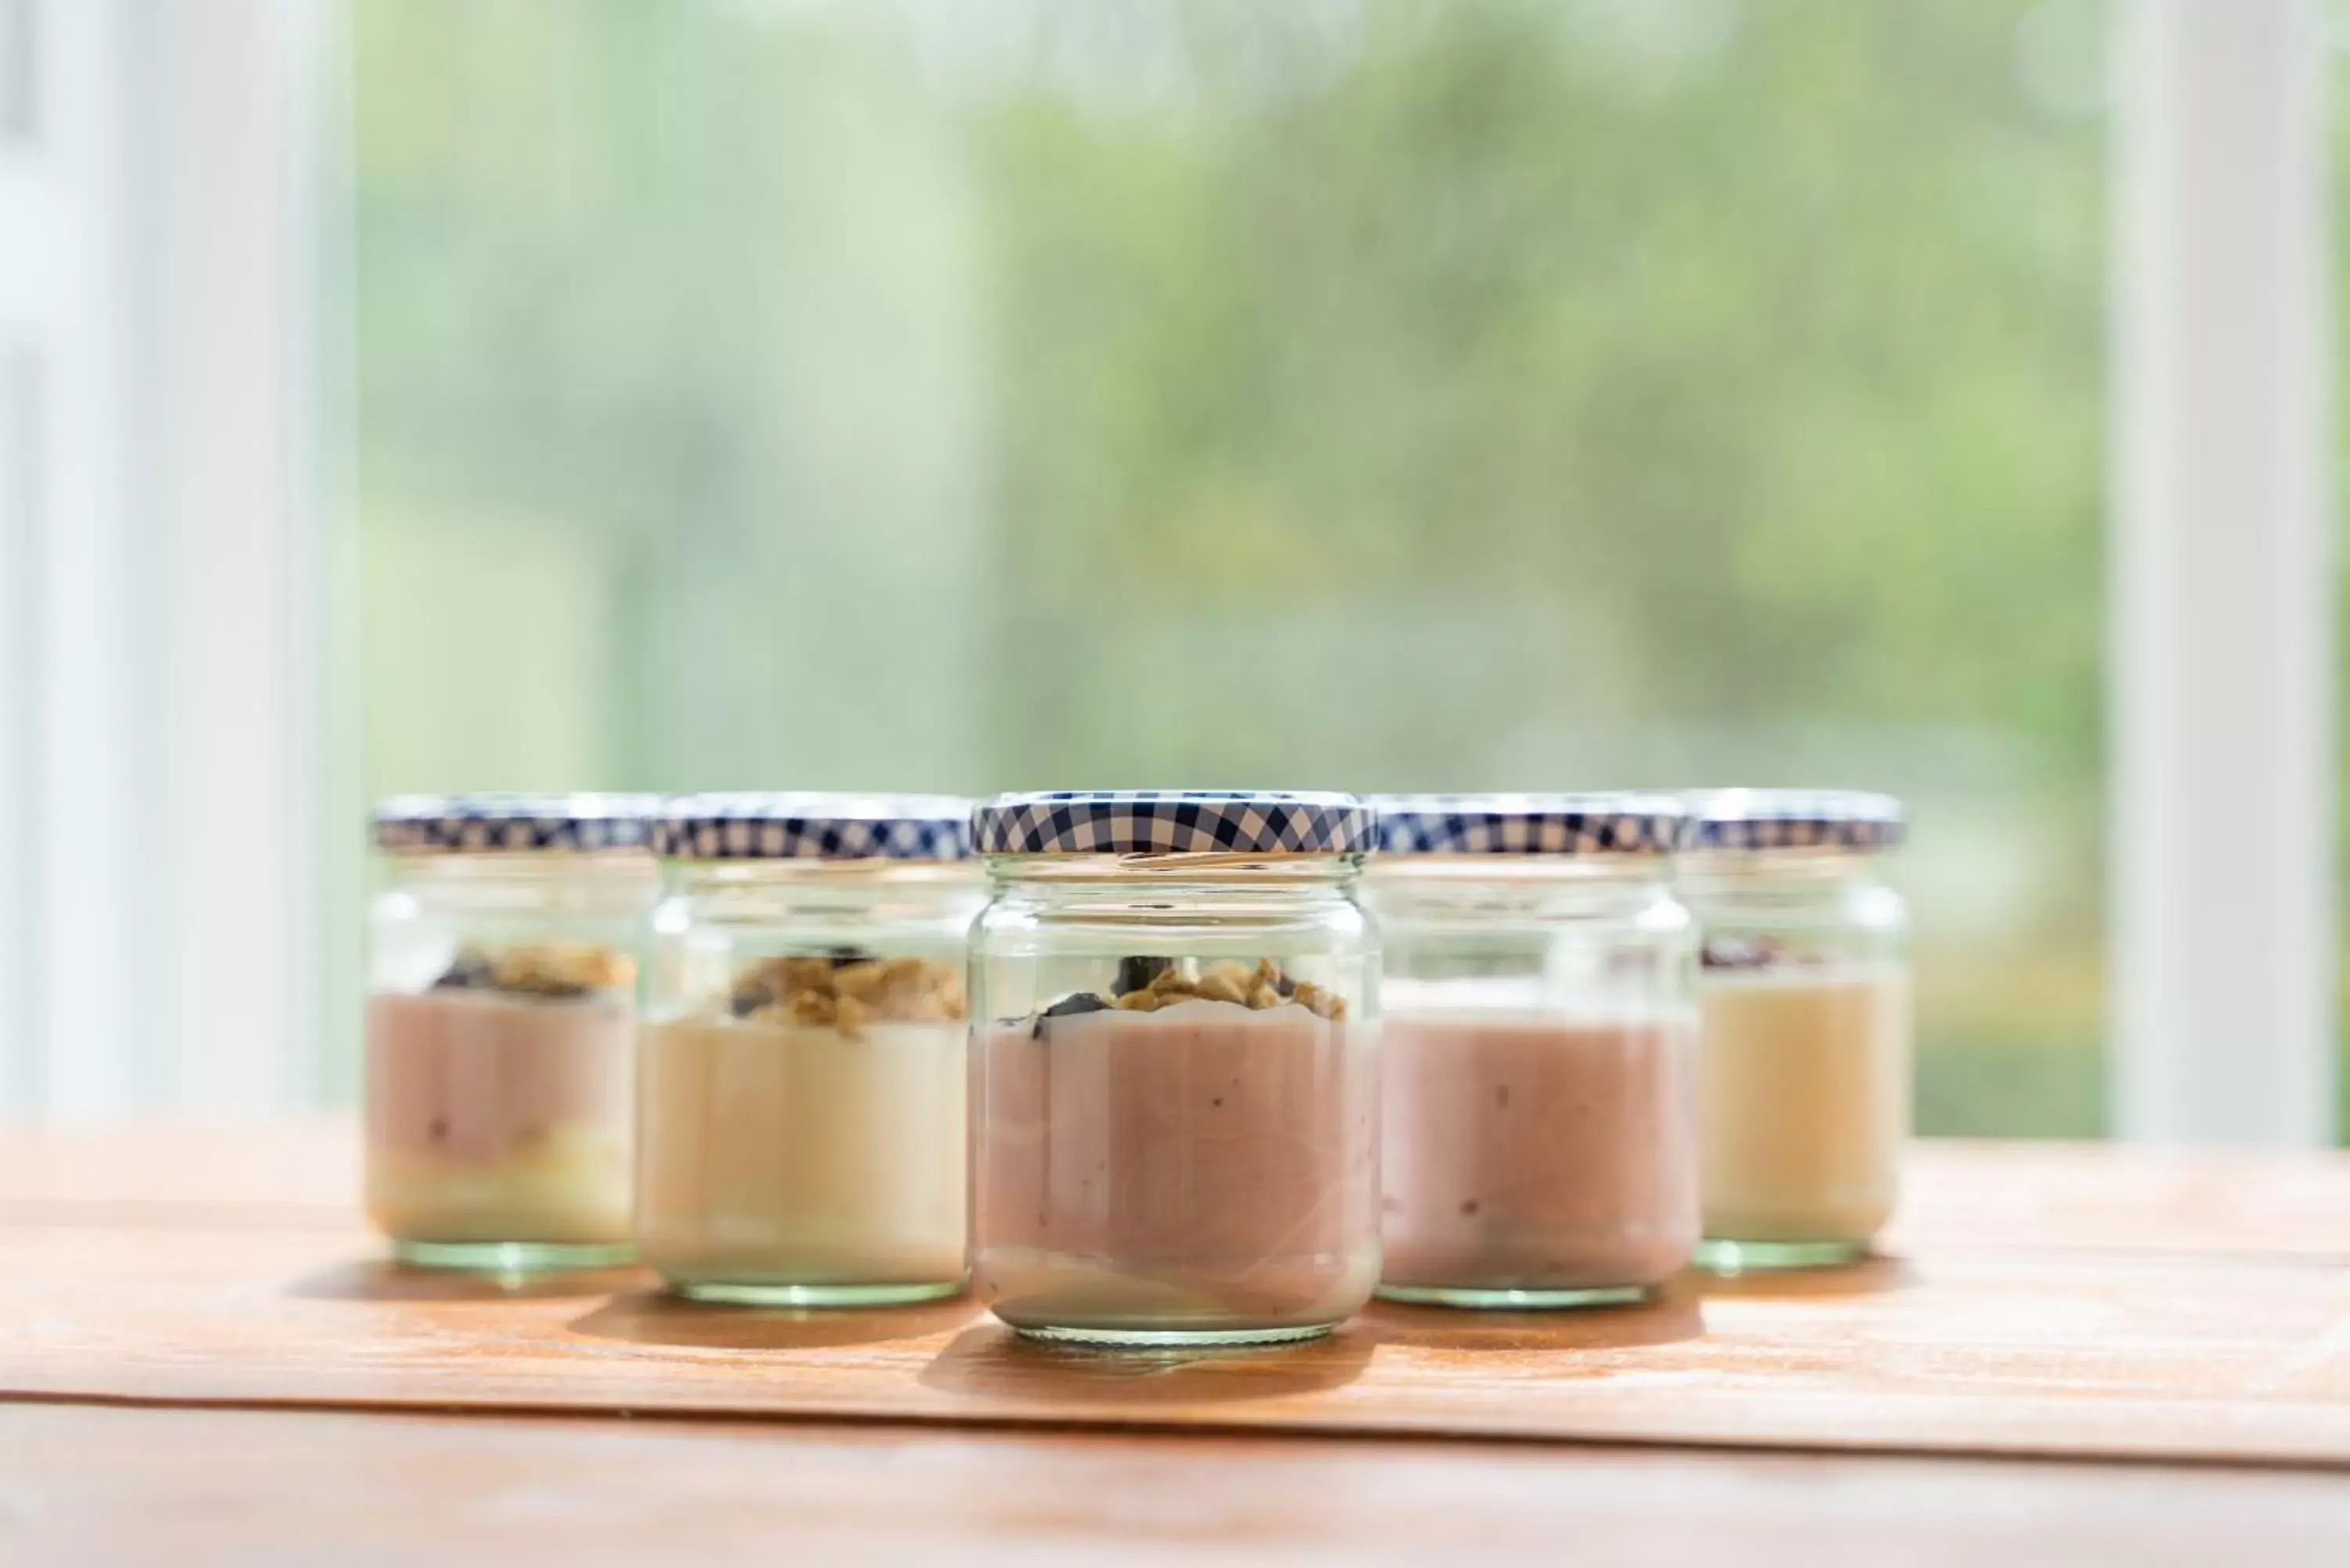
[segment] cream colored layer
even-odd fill
[[[1891,1215],[1897,1198],[1899,1157],[1910,1119],[1910,987],[1905,969],[1791,969],[1713,973],[1700,980],[1700,1154],[1706,1236],[1747,1241],[1859,1241],[1872,1237]]]
[[[1258,1011],[1223,1001],[1191,1000],[1152,1012],[1107,1011],[983,1028],[976,1046],[973,1286],[980,1299],[1014,1325],[1145,1329],[1293,1325],[1336,1321],[1363,1303],[1377,1276],[1377,1025],[1326,1019],[1295,1003]]]
[[[629,1145],[624,1133],[595,1123],[577,1123],[546,1129],[491,1162],[461,1161],[399,1149],[372,1151],[369,1159],[366,1199],[369,1218],[383,1233],[401,1240],[448,1242],[534,1242],[568,1244],[619,1244],[629,1236]]]
[[[403,1241],[619,1242],[628,1234],[630,1178],[632,1018],[627,1003],[610,999],[550,1001],[454,991],[373,995],[367,1012],[367,1188],[369,1216],[384,1232]]]
[[[941,1282],[961,1279],[965,1268],[966,1027],[953,1023],[867,1023],[853,1041],[828,1026],[683,1020],[645,1028],[640,1069],[637,1241],[643,1260],[675,1282],[846,1285]]]

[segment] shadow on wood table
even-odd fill
[[[845,1346],[922,1338],[948,1334],[981,1315],[981,1310],[965,1298],[902,1306],[852,1309],[761,1308],[694,1303],[655,1290],[619,1294],[568,1324],[572,1334],[637,1344],[687,1347],[766,1350]]]
[[[648,1276],[636,1267],[569,1271],[538,1274],[511,1274],[412,1268],[378,1258],[339,1264],[297,1278],[285,1290],[287,1296],[307,1300],[378,1302],[487,1302],[596,1297],[641,1285]]]
[[[1096,1404],[1118,1407],[1199,1405],[1285,1397],[1333,1389],[1355,1381],[1368,1365],[1377,1339],[1358,1324],[1346,1325],[1326,1338],[1290,1345],[1164,1350],[1097,1349],[1047,1345],[1022,1338],[992,1320],[964,1331],[920,1374],[920,1382],[934,1390],[990,1399],[1059,1405]]]
[[[1702,1338],[1707,1331],[1696,1292],[1679,1281],[1652,1302],[1629,1305],[1541,1311],[1487,1311],[1374,1302],[1359,1319],[1364,1329],[1379,1342],[1439,1351],[1505,1353],[1532,1351],[1571,1352],[1659,1345]]]
[[[1795,1299],[1875,1295],[1915,1288],[1922,1282],[1917,1269],[1903,1258],[1877,1256],[1835,1266],[1813,1269],[1755,1272],[1721,1277],[1693,1270],[1679,1283],[1703,1296]]]

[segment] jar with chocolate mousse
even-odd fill
[[[712,1303],[823,1307],[884,1304],[951,1296],[963,1287],[966,1256],[967,933],[984,898],[979,866],[969,855],[969,801],[945,796],[776,794],[687,796],[673,802],[653,832],[655,849],[671,869],[672,891],[657,914],[639,1078],[639,1253],[679,1294]]]
[[[1695,1089],[1694,924],[1669,890],[1670,858],[1685,815],[1669,795],[1475,795],[1376,797],[1381,847],[1366,877],[1367,898],[1381,927],[1386,953],[1382,1001],[1382,1297],[1407,1302],[1478,1308],[1555,1308],[1639,1301],[1688,1264],[1699,1237]]]
[[[1700,1155],[1705,1236],[1698,1261],[1721,1272],[1839,1263],[1865,1254],[1896,1206],[1899,1158],[1910,1123],[1912,1054],[1911,986],[1904,900],[1881,879],[1883,857],[1904,837],[1902,806],[1885,795],[1836,792],[1733,790],[1691,798],[1692,824],[1679,867],[1679,886],[1700,925]]]
[[[1102,1345],[1170,1346],[1299,1340],[1324,1334],[1367,1302],[1378,1277],[1378,938],[1355,898],[1360,864],[1372,841],[1372,815],[1352,795],[1279,792],[1104,791],[1005,794],[974,815],[975,847],[988,858],[993,898],[973,929],[972,1282],[976,1297],[1023,1334]]]
[[[629,1258],[633,1045],[639,941],[657,892],[657,867],[644,847],[652,796],[577,795],[397,796],[374,813],[375,843],[390,862],[390,885],[373,904],[365,1038],[366,1203],[401,1261],[425,1266],[514,1272],[606,1265]]]

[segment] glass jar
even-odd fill
[[[366,1201],[370,1218],[405,1262],[515,1272],[628,1261],[635,992],[642,923],[657,895],[656,866],[642,847],[651,796],[395,797],[374,813],[375,842],[390,860],[390,887],[373,903],[365,1040]]]
[[[1872,794],[1740,790],[1697,797],[1679,884],[1701,929],[1700,1143],[1705,1236],[1699,1262],[1720,1272],[1835,1264],[1864,1255],[1896,1206],[1900,1153],[1909,1127],[1912,1044],[1911,989],[1905,904],[1879,877],[1881,855],[1901,842],[1905,826],[1899,802]]]
[[[676,800],[654,830],[654,847],[671,868],[672,891],[658,913],[639,1075],[639,1254],[680,1294],[708,1302],[812,1306],[872,1305],[953,1296],[963,1288],[966,1244],[967,932],[983,900],[979,867],[969,857],[969,802],[944,796],[737,794]]]
[[[1382,1002],[1382,1297],[1409,1302],[1480,1308],[1549,1308],[1638,1301],[1688,1264],[1699,1237],[1695,1092],[1694,925],[1668,886],[1683,810],[1670,796],[1469,796],[1376,797],[1381,840],[1364,883],[1386,947]]]
[[[1174,1345],[1298,1340],[1325,1333],[1366,1303],[1377,1280],[1378,940],[1354,897],[1371,814],[1351,795],[1273,792],[1067,792],[1000,796],[976,813],[975,838],[991,868],[993,899],[973,930],[972,1264],[974,1294],[1022,1334],[1108,1345]]]

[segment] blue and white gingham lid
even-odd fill
[[[1683,847],[1694,850],[1773,851],[1825,848],[1869,852],[1896,848],[1906,836],[1906,815],[1901,803],[1890,795],[1861,792],[1768,789],[1730,789],[1690,795],[1690,824]]]
[[[956,861],[970,857],[970,800],[961,796],[831,793],[733,793],[675,797],[654,824],[651,837],[654,853],[665,858],[706,860],[866,859]]]
[[[371,814],[376,847],[390,854],[444,854],[539,852],[571,853],[641,848],[646,844],[649,824],[661,804],[659,795],[612,794],[480,794],[454,795],[404,794],[381,800]]]
[[[1371,796],[1378,815],[1380,853],[1388,856],[1538,855],[1581,856],[1663,856],[1678,848],[1688,813],[1679,797],[1659,794],[1476,794]]]
[[[974,847],[982,855],[1350,855],[1365,853],[1374,847],[1375,824],[1371,809],[1354,794],[1324,792],[1135,790],[1029,792],[1002,794],[980,805],[973,817]]]

